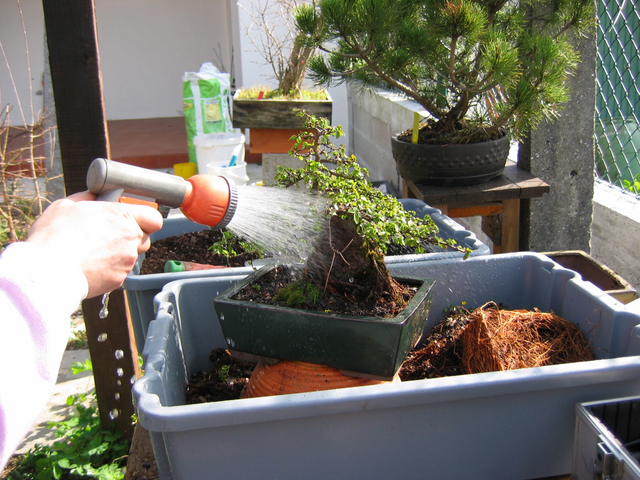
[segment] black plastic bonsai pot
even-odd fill
[[[420,184],[447,186],[458,186],[478,184],[486,182],[500,175],[504,168],[510,148],[509,137],[506,135],[496,140],[478,143],[454,145],[441,145],[415,144],[397,139],[399,135],[393,135],[392,140],[392,151],[398,172],[404,179]]]

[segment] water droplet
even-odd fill
[[[115,393],[114,397],[117,402],[120,398],[120,393]]]
[[[353,278],[349,278],[349,283],[354,283],[354,278],[352,277]]]
[[[117,380],[116,383],[117,386],[121,386],[122,384],[123,383],[119,380]]]
[[[133,375],[130,379],[130,383],[133,385],[137,379],[135,375]]]
[[[226,338],[226,340],[227,344],[231,347],[234,347],[235,346],[235,342],[230,338]]]
[[[102,333],[98,335],[97,340],[98,342],[102,342],[101,343],[106,341],[108,337],[107,333]]]
[[[111,420],[115,420],[119,415],[119,411],[116,409],[114,409],[109,412],[109,417]]]
[[[118,377],[122,377],[124,374],[124,370],[121,368],[117,368],[116,373]]]
[[[107,318],[107,317],[109,313],[108,307],[109,301],[109,293],[105,293],[102,297],[102,307],[99,313],[99,318],[103,319]]]
[[[219,316],[219,319],[222,320],[220,321],[225,320],[224,314],[222,312]]]
[[[123,359],[124,358],[124,354],[122,350],[116,350],[114,353],[116,359],[119,360]]]

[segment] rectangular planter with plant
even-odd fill
[[[304,118],[306,124],[305,131],[296,137],[296,146],[292,151],[301,160],[302,169],[279,168],[278,182],[281,187],[302,186],[329,199],[330,214],[344,219],[351,218],[355,223],[356,234],[375,244],[377,254],[386,264],[460,256],[485,255],[489,253],[488,247],[478,240],[476,236],[423,202],[414,200],[398,200],[374,188],[367,178],[368,172],[358,165],[355,156],[346,155],[344,146],[337,147],[331,143],[330,136],[343,134],[340,127],[331,127],[328,120],[298,111],[298,117]],[[138,344],[143,345],[148,323],[154,316],[152,299],[164,284],[177,279],[221,275],[245,275],[251,272],[250,266],[243,270],[227,269],[212,271],[169,273],[150,275],[140,275],[140,265],[145,255],[142,255],[133,271],[128,277],[124,285],[129,302]],[[188,231],[190,221],[166,220],[167,225],[153,235],[151,240],[165,238],[180,229]],[[351,252],[364,245],[363,239],[355,239],[349,246]],[[384,256],[391,244],[402,248],[400,253]],[[193,230],[207,228],[191,223]],[[334,163],[336,168],[329,168],[326,163]],[[279,188],[275,187],[246,187],[251,188]],[[337,271],[340,262],[335,262]]]

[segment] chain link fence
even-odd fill
[[[638,11],[638,0],[598,0],[599,23],[597,36],[598,46],[596,116],[596,167],[599,178],[636,193],[640,193],[640,89],[639,85],[640,71],[640,15]]]

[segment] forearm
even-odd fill
[[[87,293],[87,281],[79,267],[61,264],[60,258],[49,258],[41,247],[25,243],[10,245],[0,259],[0,468],[4,465],[30,428],[49,398],[56,381],[62,355],[69,337],[70,316]]]

